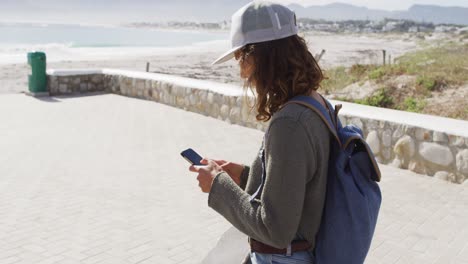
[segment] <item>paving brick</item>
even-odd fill
[[[11,264],[19,262],[21,259],[19,257],[15,256],[11,256],[6,258],[0,259],[0,261],[1,263],[6,264]]]
[[[64,257],[62,256],[51,256],[53,257],[49,257],[39,262],[36,263],[39,264],[50,264],[59,263],[59,262],[64,260]]]
[[[217,120],[151,102],[108,94],[83,97],[58,97],[55,104],[22,95],[0,95],[0,146],[7,157],[0,155],[0,263],[69,264],[77,263],[122,264],[184,264],[199,263],[216,244],[221,235],[230,227],[229,223],[207,206],[207,195],[200,192],[195,176],[187,170],[188,164],[178,155],[181,150],[190,147],[211,158],[220,158],[248,164],[256,156],[262,137],[262,132],[228,124]],[[429,177],[381,165],[383,176],[381,184],[383,202],[373,243],[366,263],[411,263],[468,263],[468,188],[435,180]]]

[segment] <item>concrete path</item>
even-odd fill
[[[210,118],[151,102],[109,94],[79,97],[60,97],[37,99],[20,94],[0,95],[0,264],[21,263],[33,264],[58,263],[110,264],[131,263],[199,263],[216,244],[221,235],[231,226],[207,206],[207,195],[200,192],[195,177],[187,171],[188,165],[179,155],[181,150],[192,147],[205,156],[249,163],[256,155],[262,136],[260,131],[232,125]],[[468,187],[444,183],[431,178],[382,165],[383,176],[382,189],[384,200],[372,251],[366,263],[468,263]]]

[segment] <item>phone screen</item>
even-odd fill
[[[197,153],[192,149],[190,148],[181,153],[182,157],[183,157],[193,165],[198,165],[196,166],[202,165],[200,162],[203,158]]]

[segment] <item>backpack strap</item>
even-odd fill
[[[338,117],[338,113],[342,106],[342,104],[336,105],[334,109],[329,101],[322,97],[323,101],[327,104],[326,108],[314,98],[307,96],[300,95],[293,98],[282,106],[283,107],[289,104],[293,103],[302,105],[312,110],[319,115],[322,120],[326,125],[335,138],[340,147],[344,149],[354,140],[359,140],[364,144],[362,145],[366,148],[366,152],[374,168],[375,174],[373,178],[374,181],[380,182],[381,178],[381,172],[376,161],[371,149],[364,139],[360,136],[352,136],[358,134],[362,134],[360,128],[354,127],[360,131],[349,130],[354,128],[347,126],[343,131],[341,123]],[[340,129],[342,138],[340,138],[337,132]],[[343,145],[341,140],[341,139],[343,139]]]
[[[341,148],[341,142],[338,136],[337,130],[341,125],[337,116],[338,112],[341,107],[336,107],[334,111],[334,116],[330,113],[333,109],[332,105],[324,98],[323,99],[327,105],[327,109],[320,103],[312,97],[300,95],[293,98],[282,106],[283,107],[289,104],[299,104],[304,106],[312,110],[317,113],[334,137],[340,146]]]

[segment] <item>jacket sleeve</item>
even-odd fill
[[[241,174],[240,183],[240,188],[243,190],[245,190],[248,179],[249,174],[250,170],[250,168],[249,166],[245,166],[244,169]]]
[[[297,121],[291,118],[283,118],[272,121],[265,141],[266,161],[266,179],[260,199],[250,200],[250,196],[231,179],[226,173],[220,173],[215,178],[208,199],[208,205],[222,215],[231,223],[242,232],[251,237],[266,244],[279,248],[285,248],[293,239],[296,234],[301,218],[306,188],[307,176],[315,173],[310,169],[317,167],[309,164],[315,164],[314,150],[302,125]]]

